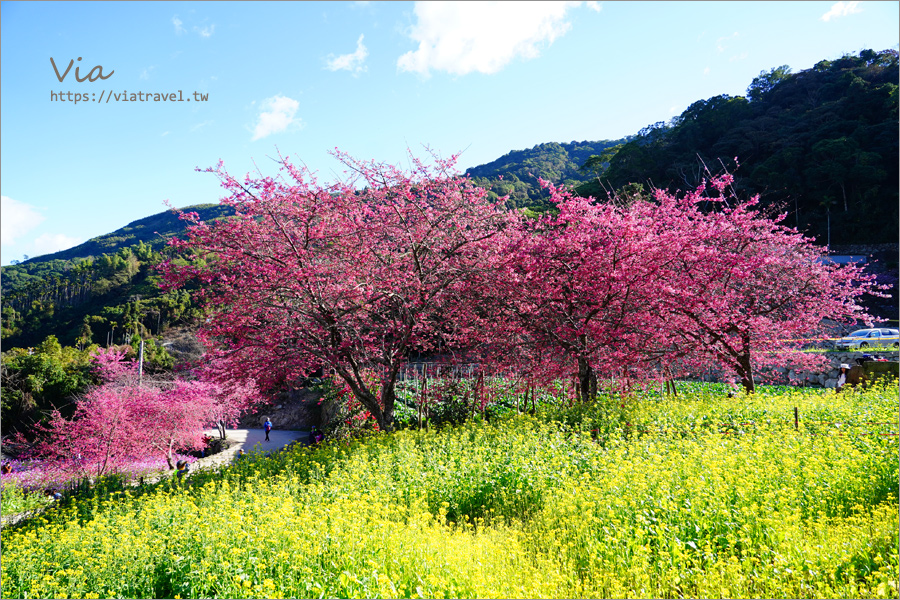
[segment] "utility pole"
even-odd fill
[[[139,354],[139,386],[142,386],[142,371],[144,352],[144,340],[141,340]]]

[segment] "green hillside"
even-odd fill
[[[651,124],[615,151],[592,159],[588,164],[598,177],[578,189],[582,195],[604,196],[603,188],[618,189],[628,184],[641,184],[645,191],[653,187],[686,190],[726,167],[736,176],[735,187],[744,196],[759,194],[764,205],[789,215],[785,222],[825,244],[898,243],[898,184],[900,157],[898,150],[898,51],[864,51],[832,61],[821,61],[812,68],[793,74],[787,64],[762,73],[749,84],[746,97],[723,95],[695,102],[671,122]]]
[[[84,243],[69,249],[33,258],[11,265],[2,267],[2,276],[0,282],[4,296],[10,292],[21,289],[31,281],[62,274],[72,269],[82,260],[98,258],[104,254],[114,254],[122,249],[142,243],[148,245],[154,250],[161,250],[172,237],[184,231],[185,225],[174,211],[166,211],[134,221],[116,231],[91,239]],[[202,204],[186,207],[180,210],[197,212],[203,220],[210,221],[231,214],[232,210],[217,204]]]
[[[123,248],[113,254],[104,254],[95,260],[85,259],[60,271],[53,271],[42,277],[36,276],[3,296],[2,329],[3,348],[36,346],[48,336],[54,335],[66,346],[83,346],[91,344],[128,343],[133,335],[158,336],[169,327],[188,323],[200,313],[193,305],[188,291],[162,292],[159,287],[161,279],[155,268],[167,254],[155,251],[148,244],[140,243],[136,246]]]
[[[85,346],[91,343],[126,343],[133,335],[158,336],[168,327],[187,323],[198,314],[187,291],[164,293],[159,289],[160,278],[153,268],[170,252],[166,241],[184,231],[185,223],[171,210],[129,223],[117,231],[90,240],[69,250],[30,259],[23,263],[2,267],[2,336],[4,348],[36,346],[49,335],[55,335],[63,344]],[[223,218],[233,211],[228,207],[207,204],[188,207],[184,210],[196,212],[206,221]]]
[[[538,178],[542,178],[558,185],[563,184],[573,187],[591,180],[593,174],[580,168],[589,158],[628,141],[624,139],[612,141],[588,141],[564,143],[549,142],[537,145],[530,149],[512,151],[492,162],[468,169],[466,173],[479,185],[489,190],[494,197],[509,195],[509,206],[519,208],[546,209],[548,194],[539,187]]]

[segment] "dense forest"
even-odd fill
[[[134,246],[123,248],[113,254],[105,254],[95,259],[83,259],[60,272],[53,272],[47,276],[28,280],[25,284],[4,294],[2,314],[2,331],[4,346],[26,347],[35,345],[50,335],[56,335],[64,344],[82,347],[95,343],[107,345],[127,343],[134,334],[143,337],[156,336],[170,326],[182,323],[199,314],[193,306],[188,291],[162,292],[159,288],[160,278],[153,267],[162,261],[164,255],[142,242]]]
[[[761,73],[749,85],[746,96],[721,95],[695,102],[671,121],[654,123],[624,140],[541,144],[527,150],[513,151],[495,161],[466,171],[476,182],[498,196],[509,195],[509,206],[545,211],[547,194],[538,185],[538,177],[577,188],[578,194],[602,199],[615,190],[625,198],[657,188],[686,191],[711,175],[727,169],[736,177],[735,188],[745,196],[759,194],[763,204],[788,215],[786,223],[814,237],[822,244],[898,243],[898,134],[898,51],[864,51],[832,61],[821,61],[812,68],[794,74],[786,64]]]
[[[143,367],[148,373],[172,370],[174,361],[162,341],[166,331],[175,326],[191,326],[202,313],[192,301],[190,290],[164,292],[159,288],[160,278],[155,268],[169,252],[155,250],[148,244],[141,242],[133,246],[121,248],[118,252],[80,260],[46,276],[30,278],[18,288],[4,294],[2,312],[3,353],[0,374],[2,381],[2,416],[4,433],[25,428],[48,418],[52,409],[71,410],[70,399],[96,380],[91,370],[89,357],[98,346],[119,346],[134,360],[143,340]],[[173,257],[174,262],[185,263],[187,258]]]
[[[537,184],[539,177],[558,185],[562,184],[573,187],[591,180],[592,174],[583,169],[583,165],[592,157],[625,143],[628,139],[611,141],[557,143],[553,142],[541,144],[527,150],[513,151],[492,162],[468,169],[466,173],[480,186],[489,190],[492,198],[508,195],[510,208],[527,208],[533,210],[544,210],[549,208],[547,201],[550,195]]]
[[[188,293],[162,293],[158,287],[159,279],[153,268],[169,253],[167,241],[184,230],[184,224],[172,210],[131,222],[120,229],[67,250],[2,267],[2,340],[5,348],[35,346],[51,334],[65,344],[84,347],[92,344],[126,343],[134,334],[144,336],[157,335],[169,326],[183,323],[195,316]],[[188,207],[184,211],[195,212],[206,221],[224,218],[231,210],[219,205],[208,204]]]
[[[184,224],[172,210],[131,222],[120,229],[67,250],[2,267],[2,287],[3,295],[1,332],[4,348],[37,346],[51,334],[63,344],[83,348],[94,344],[127,344],[133,336],[152,338],[174,325],[187,324],[199,314],[186,291],[163,293],[159,288],[159,277],[153,268],[170,252],[166,241],[184,230]],[[217,204],[191,206],[183,210],[197,213],[204,221],[224,218],[231,210]]]
[[[898,242],[898,100],[898,53],[894,49],[880,52],[867,50],[835,60],[818,62],[813,68],[793,74],[786,64],[762,73],[749,85],[746,97],[722,95],[696,102],[671,122],[651,124],[627,142],[591,157],[583,166],[594,174],[593,180],[578,187],[579,194],[605,198],[605,190],[617,190],[631,184],[631,191],[693,188],[711,174],[727,169],[735,175],[735,187],[744,195],[759,194],[763,203],[789,215],[785,223],[815,237],[822,245],[892,243]]]
[[[169,239],[184,231],[184,224],[174,211],[169,210],[131,222],[126,226],[107,234],[99,236],[72,248],[54,253],[19,261],[13,261],[12,265],[2,267],[2,291],[4,295],[13,291],[20,290],[30,282],[37,282],[48,277],[60,276],[77,267],[82,261],[95,259],[105,254],[113,255],[123,249],[142,243],[154,250],[164,249]],[[216,204],[201,204],[187,207],[181,210],[189,212],[196,212],[202,220],[209,221],[224,217],[232,212],[229,208]]]

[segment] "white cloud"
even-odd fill
[[[38,213],[35,207],[7,196],[1,196],[0,201],[0,212],[2,216],[0,220],[0,245],[8,246],[16,243],[18,239],[44,221],[44,216]]]
[[[299,107],[299,102],[288,97],[279,95],[263,100],[257,123],[253,131],[252,142],[283,131],[293,124],[300,124],[300,120],[294,118]]]
[[[705,67],[703,71],[703,75],[705,76],[709,75],[711,71],[710,67]]]
[[[745,60],[748,56],[748,52],[742,52],[741,54],[737,55],[735,55],[729,58],[729,62],[733,62],[741,60]]]
[[[368,54],[368,50],[363,44],[364,35],[360,35],[357,42],[355,53],[340,55],[336,57],[330,54],[327,60],[326,68],[331,71],[346,70],[357,74],[366,70],[364,62]]]
[[[210,24],[201,26],[193,25],[190,30],[204,38],[208,38],[212,36],[215,30],[215,24]],[[186,34],[188,30],[183,22],[177,15],[172,17],[171,22],[174,26],[176,35]]]
[[[721,37],[717,39],[716,44],[718,52],[723,52],[728,47],[726,43],[731,40],[735,39],[739,37],[739,32],[735,32],[729,36]]]
[[[414,12],[417,20],[409,32],[409,37],[419,44],[418,49],[402,55],[397,62],[398,69],[428,76],[432,69],[462,75],[475,71],[487,74],[496,73],[517,57],[532,59],[538,57],[542,47],[550,45],[571,28],[571,23],[565,20],[568,10],[581,6],[582,2],[436,2],[416,2]],[[601,5],[589,2],[589,8],[597,12]]]
[[[212,36],[214,32],[215,28],[214,24],[207,26],[201,28],[197,26],[193,27],[193,31],[197,32],[201,37],[208,38]]]
[[[71,248],[82,242],[81,239],[61,234],[56,234],[44,233],[34,240],[31,245],[34,256],[40,256]]]
[[[833,5],[828,12],[822,15],[821,20],[826,22],[834,18],[841,17],[861,12],[860,3],[859,1],[854,0],[847,2],[839,1]]]
[[[208,120],[195,124],[189,128],[189,132],[196,132],[207,126],[212,124],[215,121]]]
[[[150,77],[151,72],[155,69],[155,66],[151,66],[142,70],[142,72],[139,77],[142,80],[148,80]]]

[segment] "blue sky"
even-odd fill
[[[460,170],[542,143],[621,138],[653,122],[670,120],[693,102],[720,94],[740,95],[760,71],[786,64],[795,72],[858,50],[898,48],[898,2],[326,2],[0,2],[0,190],[2,194],[1,264],[64,249],[166,209],[166,201],[177,207],[218,200],[222,193],[214,176],[193,171],[223,161],[231,173],[276,172],[272,157],[279,151],[311,167],[324,182],[338,178],[341,167],[328,153],[336,147],[357,157],[402,163],[408,147],[419,154],[426,144],[445,156],[461,151]],[[109,94],[179,93],[186,101],[119,101]],[[72,67],[61,83],[50,58],[62,75],[71,60]]]

